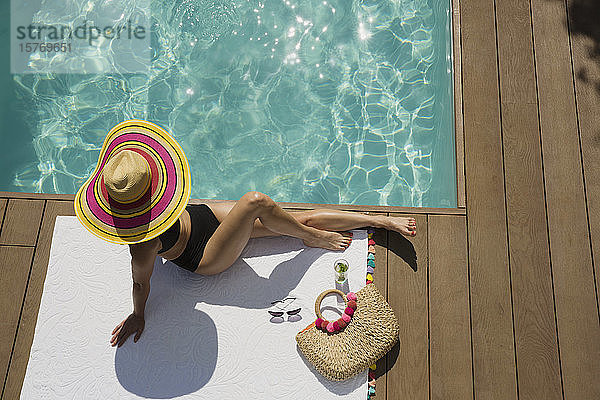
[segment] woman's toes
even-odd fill
[[[416,227],[408,227],[406,231],[406,232],[403,233],[407,236],[415,236],[416,234]]]

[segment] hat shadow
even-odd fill
[[[300,250],[293,258],[278,264],[267,278],[260,276],[241,258],[231,267],[220,274],[209,276],[202,276],[183,269],[170,262],[163,263],[160,257],[156,258],[151,279],[151,290],[146,304],[145,319],[145,329],[138,342],[134,344],[131,336],[116,352],[114,363],[117,378],[124,389],[137,395],[150,398],[170,398],[196,392],[208,383],[215,371],[218,355],[218,334],[215,323],[209,315],[197,308],[198,303],[231,306],[250,309],[266,309],[272,306],[270,302],[286,297],[298,284],[310,266],[324,253],[323,249],[305,248],[300,245],[295,249],[286,248],[285,252]],[[265,248],[262,255],[267,256],[278,253]],[[228,283],[226,288],[218,283],[222,280]],[[265,311],[265,320],[268,324],[268,315]]]
[[[193,290],[195,302],[216,305],[232,306],[250,309],[266,309],[272,306],[272,302],[286,297],[299,283],[308,269],[326,251],[322,249],[298,247],[294,249],[287,248],[285,252],[300,250],[294,257],[277,265],[270,274],[268,278],[261,276],[241,258],[231,267],[217,275],[204,276],[183,270],[183,272],[190,275],[183,284],[188,285],[198,290]],[[261,255],[267,256],[277,254],[277,252],[266,249]],[[228,288],[218,287],[221,281],[227,282]],[[180,268],[171,263],[174,268]]]

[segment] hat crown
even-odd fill
[[[138,200],[146,191],[150,187],[151,175],[150,166],[145,158],[137,152],[130,150],[123,150],[109,159],[103,169],[104,184],[110,197],[121,203],[129,203]]]

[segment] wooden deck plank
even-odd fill
[[[0,320],[0,372],[2,379],[2,385],[4,385],[12,350],[26,287],[34,249],[29,247],[11,246],[0,246],[0,258],[2,262],[0,269],[0,301],[0,308],[2,311],[2,317]]]
[[[589,33],[589,29],[597,25],[596,17],[598,8],[597,3],[589,2],[584,4],[584,8],[579,8],[577,14],[569,12],[569,22],[571,29],[571,36],[573,64],[575,75],[575,84],[580,137],[584,170],[584,180],[587,203],[592,255],[595,271],[597,304],[600,304],[600,170],[597,165],[600,158],[600,127],[598,123],[598,110],[600,110],[600,68],[599,57],[593,50],[598,44],[599,37],[593,38]],[[571,11],[576,5],[573,0],[566,0]],[[576,6],[581,7],[582,5],[579,1]]]
[[[388,231],[384,229],[374,229],[373,239],[375,242],[375,266],[374,283],[382,295],[387,299],[388,289],[387,285],[388,281],[387,262],[388,235]],[[374,215],[381,215],[380,212]]]
[[[600,398],[600,330],[589,234],[575,102],[573,80],[568,78],[572,72],[568,31],[565,24],[566,14],[564,2],[551,2],[543,0],[533,0],[532,4],[536,59],[539,93],[540,118],[550,241],[550,248],[556,305],[564,394],[565,398]]]
[[[467,224],[469,257],[475,398],[507,400],[517,398],[517,390],[507,242],[506,216],[500,121],[497,56],[495,30],[494,1],[464,0],[461,4],[461,21],[465,147],[465,163],[467,206]]]
[[[460,19],[460,0],[452,0],[452,13],[451,11],[452,23],[453,65],[454,105],[455,125],[456,168],[457,176],[457,208],[465,208],[466,204],[464,165],[464,140],[463,117],[462,70]]]
[[[6,207],[8,200],[6,199],[0,199],[0,232],[1,234],[1,229],[4,218]]]
[[[473,385],[469,298],[467,254],[466,231],[466,218],[461,216],[428,216],[429,269],[430,345],[430,355],[431,399],[473,399]]]
[[[503,147],[504,159],[510,271],[511,275],[517,370],[519,396],[525,398],[562,399],[561,381],[548,242],[542,159],[539,131],[536,82],[530,7],[528,0],[507,0],[496,4]]]
[[[0,235],[0,245],[18,245],[35,246],[45,200],[39,200],[12,199],[8,201],[6,213]]]
[[[500,99],[503,104],[537,104],[537,100],[531,21],[528,0],[505,0],[496,4],[498,59],[500,90]]]
[[[388,285],[387,263],[388,232],[383,229],[375,229],[373,236],[373,240],[375,241],[375,264],[374,283],[382,295],[387,299],[387,283]],[[385,400],[387,391],[387,356],[377,361],[375,373],[376,379],[376,395],[372,399]]]
[[[409,240],[401,235],[394,232],[389,232],[388,267],[388,301],[398,318],[400,326],[400,334],[399,355],[393,366],[388,365],[387,394],[388,399],[402,399],[421,400],[429,398],[429,375],[427,277],[428,264],[427,243],[427,217],[422,215],[416,215],[417,235]]]
[[[429,305],[431,369],[431,399],[473,399],[473,383],[471,341],[471,330],[469,306],[469,276],[467,262],[467,229],[465,217],[431,215],[428,219],[429,267]]]
[[[503,123],[506,176],[506,188],[511,276],[519,394],[525,398],[562,399],[561,380],[551,272],[540,148],[538,135],[537,104],[508,104],[503,106]],[[536,119],[531,118],[532,112]]]
[[[18,399],[24,379],[35,329],[48,263],[56,215],[74,215],[73,203],[69,201],[56,201],[52,200],[47,202],[43,218],[38,242],[33,260],[29,284],[27,288],[22,316],[20,322],[12,359],[9,369],[4,394],[4,399]]]
[[[15,192],[0,191],[0,198],[13,199],[21,199],[44,200],[68,200],[73,201],[74,197],[74,194],[65,194],[43,193]]]

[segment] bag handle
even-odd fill
[[[334,293],[339,294],[343,299],[347,306],[348,301],[346,295],[341,291],[337,289],[327,289],[318,296],[315,303],[315,313],[318,318],[324,319],[321,313],[320,309],[321,303],[324,297],[329,294]]]

